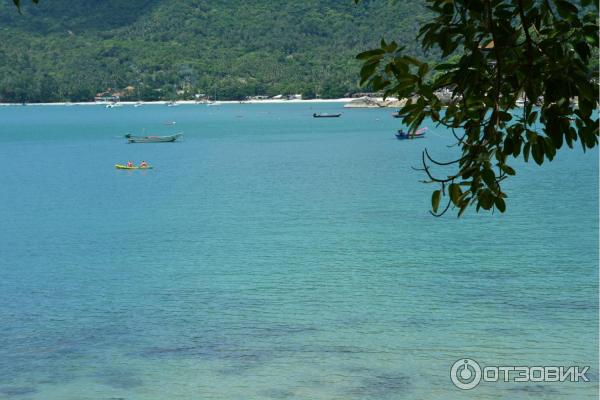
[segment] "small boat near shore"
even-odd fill
[[[395,135],[398,140],[425,138],[425,134],[428,129],[427,127],[420,129],[413,133],[405,132],[401,128]]]
[[[341,116],[343,114],[339,113],[337,114],[321,113],[313,113],[313,118],[337,118]]]
[[[125,137],[128,141],[128,143],[158,143],[173,142],[184,135],[181,131],[181,133],[177,133],[173,135],[161,136],[135,136],[131,134],[126,134]]]

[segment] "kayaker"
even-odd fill
[[[133,167],[133,163],[130,161],[127,162],[127,167],[129,167],[129,168]]]
[[[139,167],[142,168],[147,168],[148,166],[148,164],[144,161],[141,162]]]

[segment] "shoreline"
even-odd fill
[[[329,103],[348,103],[357,98],[338,98],[336,99],[318,99],[302,100],[298,99],[288,100],[277,99],[255,100],[234,101],[230,100],[224,101],[216,101],[212,103],[200,102],[193,100],[189,100],[175,101],[176,105],[202,105],[206,106],[211,105],[248,104],[286,104],[290,103],[294,104]],[[89,106],[100,105],[105,106],[112,103],[106,102],[99,102],[92,101],[88,102],[63,102],[41,103],[0,103],[0,107],[15,106]],[[145,102],[129,101],[121,101],[116,104],[123,105],[130,105],[132,106],[138,103],[142,105],[167,105],[173,102],[161,100],[162,101],[149,101]]]

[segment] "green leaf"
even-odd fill
[[[494,173],[491,169],[484,169],[481,174],[482,178],[486,184],[490,189],[495,189],[497,185],[496,181],[496,177]]]
[[[457,65],[452,63],[443,63],[435,66],[434,69],[438,71],[446,71],[450,70],[458,68],[457,67]]]
[[[531,142],[527,142],[524,147],[523,149],[523,153],[524,161],[527,162],[529,161],[529,157],[531,148]]]
[[[453,183],[449,185],[449,194],[452,202],[457,206],[459,205],[460,196],[462,195],[462,191],[459,184],[455,183]]]
[[[542,140],[541,141],[541,142],[544,147],[546,156],[550,161],[553,160],[556,154],[556,148],[552,139],[548,137],[542,138],[541,136],[538,141]]]
[[[468,207],[469,203],[470,202],[466,201],[462,203],[459,210],[458,215],[457,217],[460,218],[463,214],[467,207]]]
[[[398,49],[398,44],[394,41],[393,41],[386,46],[382,48],[388,53],[392,53]]]
[[[495,198],[489,190],[482,190],[479,194],[478,198],[479,202],[479,205],[486,210],[487,210],[491,209],[494,203]]]
[[[515,170],[509,166],[505,164],[501,164],[500,167],[500,169],[508,175],[513,176],[516,174]]]
[[[583,28],[584,36],[585,40],[590,44],[595,47],[598,47],[599,40],[598,37],[598,26],[596,25],[585,25]]]
[[[555,2],[557,9],[558,13],[564,18],[569,18],[577,14],[579,11],[577,7],[571,3],[567,1],[563,0],[556,0]]]
[[[504,213],[506,209],[506,205],[504,199],[503,199],[499,196],[494,199],[495,207],[502,213]]]
[[[379,62],[374,62],[372,63],[368,63],[364,65],[361,69],[360,73],[361,77],[360,85],[362,85],[373,75],[379,64]]]
[[[507,135],[505,139],[504,144],[503,150],[505,153],[506,154],[512,154],[514,149],[514,142],[511,136]]]
[[[502,121],[506,122],[511,120],[513,115],[507,112],[501,111],[499,113],[499,119]]]
[[[538,165],[542,165],[544,160],[544,148],[542,143],[536,141],[536,142],[532,143],[531,148],[531,154],[534,160]]]
[[[438,211],[440,201],[441,197],[441,190],[435,190],[432,194],[431,202],[432,204],[432,208],[433,212],[437,213]]]
[[[408,56],[404,56],[400,59],[404,62],[414,65],[418,67],[421,66],[422,62],[417,59],[413,57]]]
[[[530,113],[527,119],[527,125],[533,125],[537,119],[538,113],[539,112],[535,111],[531,113]]]
[[[374,56],[377,56],[385,54],[385,51],[382,49],[373,49],[358,54],[356,57],[357,59],[364,60],[368,59]]]

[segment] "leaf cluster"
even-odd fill
[[[462,151],[456,160],[441,163],[424,151],[422,170],[427,174],[427,181],[441,186],[432,193],[432,213],[442,215],[452,206],[457,208],[459,217],[471,204],[477,209],[506,211],[506,196],[501,183],[515,172],[508,161],[521,157],[526,161],[532,160],[539,165],[552,160],[565,145],[571,149],[578,140],[585,151],[598,145],[598,120],[595,112],[598,102],[598,75],[596,58],[598,53],[598,3],[584,0],[577,4],[561,0],[426,0],[434,17],[420,28],[418,39],[424,49],[437,48],[442,52],[443,61],[428,63],[406,55],[405,49],[394,42],[382,40],[379,47],[359,54],[357,58],[362,61],[361,82],[392,96],[409,99],[399,113],[412,132],[427,118],[452,130]],[[449,175],[434,176],[434,167],[454,165],[457,171]],[[444,89],[452,91],[452,100],[449,105],[440,99],[436,92]],[[524,107],[516,113],[516,103],[525,99]],[[446,197],[446,206],[439,206]]]

